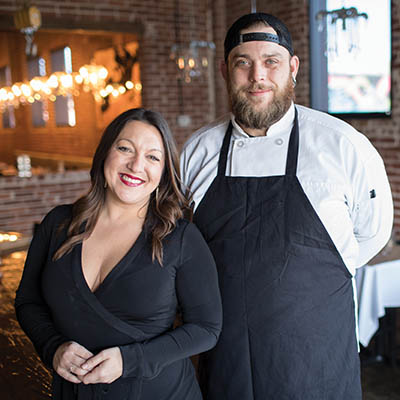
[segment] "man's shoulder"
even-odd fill
[[[337,132],[339,134],[344,134],[348,132],[359,134],[359,132],[353,127],[348,123],[325,112],[316,110],[305,106],[299,105],[295,105],[299,112],[299,121],[303,121],[327,129]]]
[[[221,142],[226,130],[230,120],[230,114],[225,114],[214,121],[202,127],[193,133],[186,142],[183,147],[183,152],[196,148],[200,146],[206,146],[215,141]]]
[[[302,131],[307,135],[307,132],[315,136],[321,136],[328,140],[328,136],[337,143],[342,142],[346,142],[352,146],[364,148],[366,151],[371,145],[367,137],[348,123],[325,112],[316,110],[300,105],[296,105],[299,113],[299,124],[300,128],[306,128]]]

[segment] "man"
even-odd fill
[[[356,268],[362,266],[382,248],[390,236],[393,216],[393,208],[389,185],[381,158],[366,138],[346,123],[328,115],[293,103],[299,60],[294,54],[289,30],[281,21],[268,14],[256,13],[243,16],[229,29],[225,41],[225,60],[221,69],[228,88],[232,114],[198,131],[184,146],[181,161],[183,182],[192,192],[195,210],[194,220],[208,242],[217,263],[224,315],[223,329],[217,347],[200,358],[200,378],[206,399],[219,400],[346,400],[361,399],[360,375],[355,322],[355,308],[352,278]]]

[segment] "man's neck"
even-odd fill
[[[236,119],[235,119],[237,124],[238,124],[247,135],[252,136],[266,136],[267,134],[268,128],[258,129],[251,128],[247,127],[242,124]]]
[[[245,127],[240,124],[239,124],[245,133],[249,135],[250,136],[266,136],[267,134],[268,128],[266,129],[254,129]]]

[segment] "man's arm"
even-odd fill
[[[362,170],[353,181],[353,188],[355,195],[355,200],[352,215],[354,226],[354,233],[359,245],[359,255],[356,264],[356,268],[363,266],[383,248],[390,238],[392,230],[393,220],[393,204],[391,191],[384,164],[379,154],[375,151],[367,161],[363,163]]]

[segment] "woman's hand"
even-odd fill
[[[53,360],[53,367],[57,374],[64,378],[66,380],[73,383],[82,383],[82,378],[91,370],[82,368],[82,364],[92,357],[93,357],[93,353],[92,353],[84,347],[77,343],[70,341],[59,346],[54,355]]]
[[[102,351],[85,362],[81,367],[84,371],[90,371],[83,375],[78,375],[78,377],[84,384],[111,383],[122,376],[123,368],[123,362],[121,352],[119,347],[113,347]]]

